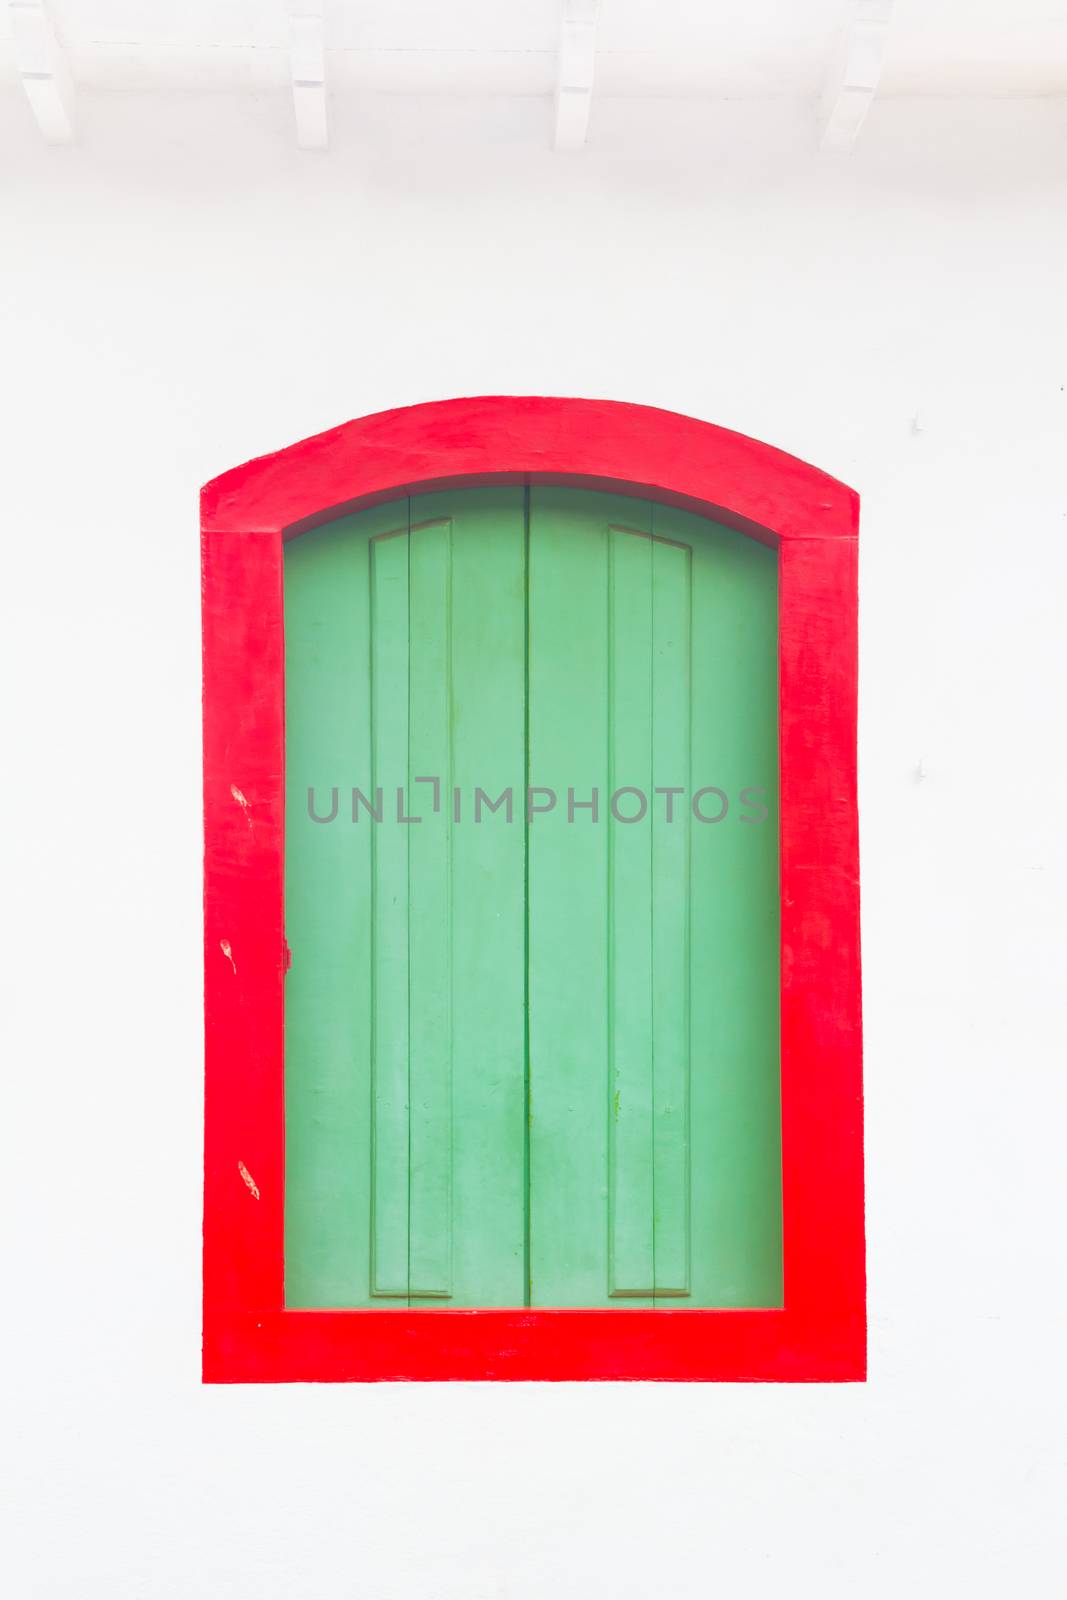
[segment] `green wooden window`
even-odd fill
[[[682,1307],[779,1306],[782,1300],[777,789],[777,583],[774,551],[700,517],[634,498],[539,485],[433,493],[379,506],[297,537],[286,546],[287,935],[292,955],[286,994],[286,1301],[291,1307],[487,1306]]]

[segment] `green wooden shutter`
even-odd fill
[[[705,520],[634,499],[538,487],[443,493],[385,505],[302,536],[287,546],[287,930],[294,961],[287,982],[286,1295],[292,1306],[485,1305],[775,1305],[781,1298],[776,781],[776,578],[773,552]]]

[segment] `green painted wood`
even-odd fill
[[[406,519],[402,533],[391,530],[370,540],[370,603],[371,796],[383,791],[383,822],[378,827],[366,822],[372,843],[372,915],[370,929],[371,993],[371,1294],[407,1300],[409,1289],[409,1067],[411,1048],[409,1000],[410,910],[411,893],[408,825],[400,821],[407,795],[410,738],[409,649],[409,542]],[[327,893],[343,900],[344,884],[329,887]],[[351,775],[361,785],[361,772]]]
[[[303,536],[286,548],[287,696],[287,928],[293,963],[287,986],[287,1106],[286,1293],[290,1305],[522,1304],[524,1297],[525,928],[523,827],[500,809],[474,828],[454,822],[451,790],[484,782],[492,794],[522,795],[525,763],[525,516],[521,490],[466,497],[427,496],[380,508]],[[340,788],[336,822],[313,824],[305,806],[308,774],[315,773],[329,813],[329,787]],[[352,822],[352,786],[367,798]]]
[[[533,1305],[606,1304],[609,1274],[607,1204],[609,1082],[607,1076],[609,987],[607,966],[608,832],[602,814],[576,808],[568,820],[568,797],[587,808],[594,790],[603,807],[608,777],[608,517],[588,517],[588,503],[580,493],[536,487],[531,490],[529,569],[529,772],[532,786],[554,790],[561,797],[554,810],[533,815],[528,832],[530,1294]],[[618,518],[647,515],[647,506],[617,500]]]
[[[773,550],[696,516],[654,505],[653,533],[689,547],[692,565],[692,650],[691,781],[694,788],[714,785],[727,792],[731,808],[721,823],[690,823],[690,994],[691,1296],[685,1305],[774,1306],[782,1303],[779,987],[777,673],[777,566]],[[758,809],[740,802],[741,790],[760,786],[769,815],[762,824],[744,821]],[[722,807],[716,796],[701,801],[705,815],[714,817]]]
[[[533,822],[530,835],[530,1244],[533,1303],[595,1306],[774,1305],[781,1297],[776,780],[776,567],[773,553],[729,530],[658,506],[564,489],[534,488],[530,532],[530,763],[535,782],[565,790],[571,771],[601,790],[604,838],[567,823],[565,808]],[[725,790],[732,804],[722,822],[695,823],[687,800],[696,787]],[[740,790],[762,787],[769,814],[763,825],[741,821]],[[638,823],[639,797],[619,793],[616,818],[607,797],[629,786],[643,791],[650,808]],[[704,815],[718,815],[715,795],[702,798]]]
[[[373,510],[303,536],[287,546],[288,918],[286,1289],[290,1305],[577,1305],[605,1307],[778,1304],[781,1298],[777,877],[776,570],[773,552],[702,519],[629,498],[540,487],[437,493]],[[730,803],[721,823],[694,822],[688,796],[699,786],[721,787]],[[338,787],[338,820],[315,824],[306,815],[309,782],[324,816]],[[351,822],[353,784],[382,812]]]
[[[287,740],[286,930],[293,961],[286,985],[286,1297],[290,1305],[338,1307],[369,1299],[371,1040],[369,930],[372,920],[372,837],[366,820],[352,826],[345,783],[371,787],[371,726],[368,660],[370,629],[370,538],[407,521],[407,504],[382,506],[307,534],[286,546],[285,573]],[[330,815],[332,788],[337,787],[337,821],[316,824],[308,818],[308,787],[313,786],[318,816]]]
[[[604,822],[608,849],[607,967],[608,971],[609,1179],[609,1295],[650,1298],[654,1291],[654,1242],[652,904],[653,872],[650,798],[652,785],[652,543],[647,534],[649,507],[640,506],[647,529],[640,533],[608,524],[608,675],[608,795],[620,796],[614,815],[608,800]]]
[[[684,806],[691,789],[690,755],[693,708],[691,658],[692,552],[687,545],[658,538],[651,541],[652,578],[651,725],[652,763],[652,995],[654,1263],[654,1287],[656,1296],[682,1296],[690,1293],[690,1179],[691,1157],[689,1109],[690,1037],[690,821]]]
[[[415,1298],[451,1295],[453,1144],[452,1115],[452,827],[440,799],[452,787],[452,519],[423,520],[413,516],[409,542],[409,727],[408,790],[412,814],[421,817],[418,823],[405,824],[409,855],[409,930],[408,1005],[410,1022],[408,1160],[409,1208],[408,1294]]]
[[[417,811],[425,821],[408,831],[424,845],[435,835],[449,838],[451,853],[451,917],[424,915],[422,948],[451,944],[452,1198],[453,1287],[450,1305],[521,1305],[524,1300],[525,1177],[523,1167],[525,1076],[525,1012],[524,844],[521,801],[525,763],[525,569],[523,491],[509,488],[419,497],[412,501],[413,550],[419,550],[420,526],[451,516],[451,710],[450,781],[442,786],[441,813],[432,815],[430,787],[422,784]],[[425,750],[415,775],[438,775]],[[475,789],[485,790],[479,821],[474,820]],[[511,790],[511,811],[490,807]],[[454,822],[454,791],[460,790],[462,820]],[[413,1294],[422,1287],[413,1275]]]

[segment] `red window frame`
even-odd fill
[[[862,1380],[866,1371],[866,1341],[856,760],[858,496],[840,482],[770,446],[688,417],[636,405],[576,399],[489,397],[424,404],[365,417],[229,471],[205,486],[202,496],[206,1039],[203,1377],[208,1382],[408,1380]],[[440,1309],[291,1311],[284,1306],[284,728],[283,540],[372,503],[441,487],[532,481],[614,489],[695,510],[777,548],[779,565],[781,1044],[785,1306],[767,1310]]]

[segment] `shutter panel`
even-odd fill
[[[373,509],[301,536],[287,546],[287,929],[293,960],[287,987],[286,1295],[293,1306],[764,1306],[782,1301],[778,1029],[776,566],[774,552],[702,518],[626,497],[538,486],[435,493]]]
[[[521,793],[524,781],[524,496],[515,489],[462,496],[425,496],[372,510],[301,536],[286,548],[287,696],[287,929],[293,963],[287,981],[287,1103],[286,1295],[290,1306],[521,1305],[524,1295],[525,926]],[[489,812],[479,826],[454,821],[452,795],[478,783],[513,792],[513,819]],[[313,823],[306,812],[309,773],[326,799],[338,788],[338,814],[332,823]],[[352,787],[382,814],[378,822],[360,802],[353,822]]]

